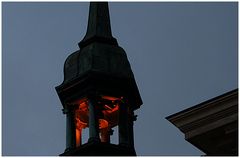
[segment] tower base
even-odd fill
[[[84,144],[80,147],[74,149],[70,149],[61,154],[60,156],[136,156],[136,153],[134,148],[128,147],[125,146],[112,144],[99,142],[89,142],[85,144]]]

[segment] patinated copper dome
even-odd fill
[[[118,44],[116,39],[112,36],[110,22],[109,14],[108,3],[104,2],[91,2],[90,4],[89,19],[88,23],[87,32],[83,40],[79,44],[80,50],[77,51],[68,56],[65,62],[64,67],[64,79],[63,83],[56,88],[63,104],[63,105],[70,101],[82,96],[91,91],[99,93],[106,93],[118,96],[123,94],[129,98],[129,100],[132,100],[132,105],[135,109],[139,107],[142,103],[134,77],[133,73],[125,52]],[[72,97],[71,99],[68,97]]]

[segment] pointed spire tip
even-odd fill
[[[79,43],[79,47],[82,48],[91,43],[96,42],[105,43],[114,45],[118,45],[117,42],[117,40],[112,36],[110,20],[108,4],[108,2],[90,2],[89,12],[89,16],[88,23],[87,32],[85,36],[81,42]]]

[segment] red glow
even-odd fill
[[[99,129],[111,128],[117,125],[118,123],[119,107],[118,102],[122,100],[121,97],[104,96],[100,96],[102,97],[97,101],[98,105],[95,106],[99,106],[103,115],[99,121]],[[81,129],[83,129],[89,126],[88,124],[89,122],[89,105],[87,98],[84,98],[74,103],[78,103],[78,107],[76,110],[75,116],[76,120],[76,128],[80,130]]]
[[[76,130],[76,145],[78,148],[81,144],[81,131],[83,130],[79,129],[81,130],[77,129]]]
[[[88,110],[88,106],[87,102],[82,102],[81,104],[80,102],[79,109],[82,111],[87,112]]]
[[[102,96],[103,99],[109,100],[113,101],[120,100],[119,98],[108,96]]]
[[[108,121],[107,121],[104,119],[99,119],[99,129],[107,128],[108,126]]]
[[[82,119],[76,118],[76,126],[78,129],[82,129],[87,127],[87,123],[82,121],[80,120]]]

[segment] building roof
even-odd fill
[[[232,96],[238,94],[238,88],[233,90],[232,90],[223,94],[213,98],[200,103],[196,105],[190,107],[181,111],[166,117],[166,119],[170,121],[173,118],[177,116],[179,116],[183,114],[185,114],[197,109],[201,108],[203,106],[212,102],[217,102],[215,101],[221,100],[226,97]]]
[[[236,89],[216,97],[189,108],[167,117],[165,118],[173,124],[181,131],[185,134],[185,139],[192,144],[204,152],[208,155],[237,155],[238,149],[237,145],[238,129],[238,89]]]

